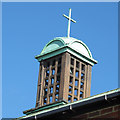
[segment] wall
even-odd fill
[[[73,117],[75,118],[69,119],[72,120],[74,119],[75,120],[75,119],[84,120],[88,119],[93,120],[99,120],[97,119],[101,120],[98,118],[102,118],[102,120],[106,118],[112,118],[109,120],[113,120],[111,119],[116,120],[120,120],[120,105],[117,105],[113,106],[101,109],[87,113],[80,115]]]

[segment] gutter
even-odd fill
[[[102,103],[106,101],[109,101],[111,99],[117,97],[115,98],[120,97],[120,88],[113,91],[110,91],[102,94],[91,97],[81,100],[71,103],[67,104],[52,108],[48,110],[44,110],[39,113],[40,112],[36,113],[35,113],[31,115],[25,116],[17,119],[20,120],[33,120],[31,119],[35,120],[35,119],[50,115],[52,115],[56,113],[60,113],[66,111],[70,111],[76,108],[80,108],[81,106],[81,108],[87,105],[92,105],[90,104],[97,103],[102,102]]]

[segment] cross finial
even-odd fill
[[[64,14],[62,15],[68,19],[68,32],[67,37],[70,37],[70,23],[71,21],[75,23],[77,22],[71,18],[71,7],[69,10],[69,17]]]

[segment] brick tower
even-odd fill
[[[91,78],[91,74],[92,66],[97,63],[97,61],[93,59],[90,51],[88,47],[81,41],[71,37],[59,37],[50,41],[44,48],[40,55],[36,56],[36,58],[40,63],[37,92],[36,107],[37,107],[52,103],[54,102],[63,100],[67,102],[73,102],[90,96]]]

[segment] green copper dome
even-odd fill
[[[71,37],[67,38],[69,37],[58,37],[56,38],[55,38],[52,40],[45,46],[40,54],[41,55],[36,56],[35,58],[39,60],[37,61],[40,61],[46,59],[50,57],[52,57],[56,55],[60,54],[64,52],[68,52],[79,58],[92,65],[96,64],[98,62],[92,58],[92,55],[88,47],[81,41]]]

